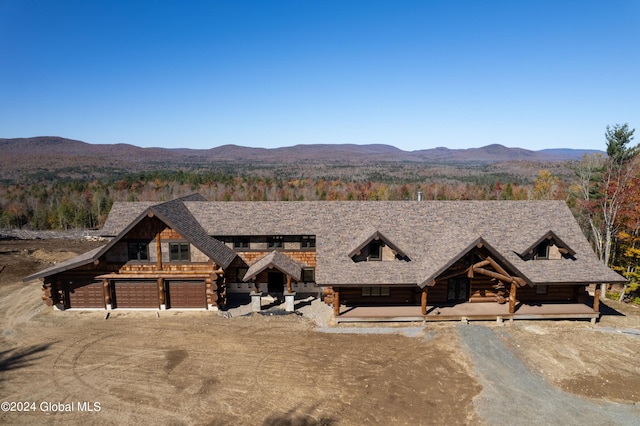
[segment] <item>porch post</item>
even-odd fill
[[[287,275],[286,277],[287,293],[292,293],[292,283],[291,276]]]
[[[421,301],[421,309],[422,315],[427,315],[427,299],[428,287],[424,287],[422,290]]]
[[[335,288],[332,290],[334,291],[333,296],[333,310],[334,316],[339,316],[340,312],[339,290]]]
[[[595,283],[594,295],[593,308],[594,312],[599,312],[600,296],[600,292],[598,286],[600,285],[596,284]]]
[[[516,282],[512,282],[510,291],[509,296],[509,313],[514,314],[515,310],[517,287],[515,283]]]

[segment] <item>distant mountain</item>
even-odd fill
[[[152,170],[206,167],[220,163],[262,165],[311,164],[323,164],[356,166],[365,164],[402,162],[440,164],[454,163],[459,164],[488,164],[515,161],[546,162],[561,162],[580,159],[583,154],[604,153],[596,150],[550,149],[535,151],[519,148],[510,148],[496,144],[470,149],[451,149],[443,147],[408,152],[389,145],[321,144],[300,145],[270,149],[225,145],[209,149],[187,149],[143,148],[126,144],[94,144],[58,137],[33,137],[14,139],[0,139],[0,179],[14,179],[19,176],[56,170],[67,170],[67,175],[72,178],[75,173],[85,176],[98,176],[108,174],[114,171],[133,172]]]

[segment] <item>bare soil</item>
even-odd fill
[[[314,323],[303,316],[294,315],[266,317],[258,314],[225,318],[214,312],[192,311],[112,311],[107,320],[104,311],[55,312],[43,304],[38,282],[22,283],[22,277],[104,243],[79,240],[34,240],[30,241],[0,241],[0,401],[36,403],[34,412],[0,412],[0,424],[84,424],[88,423],[195,424],[229,425],[242,424],[278,425],[429,424],[486,424],[475,410],[473,401],[482,391],[468,351],[457,336],[456,325],[439,323],[425,325],[424,330],[409,337],[399,334],[351,334],[318,332]],[[581,397],[635,403],[640,395],[640,365],[636,362],[640,347],[640,337],[617,330],[640,330],[640,315],[636,309],[605,302],[627,316],[607,316],[594,328],[588,322],[562,321],[517,322],[500,327],[487,322],[525,364],[558,387]],[[54,412],[59,403],[73,412]]]

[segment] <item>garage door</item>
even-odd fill
[[[69,286],[67,292],[68,294],[69,308],[105,308],[103,290],[103,286],[101,282],[91,283],[82,284],[84,283],[73,284]]]
[[[157,281],[115,281],[115,299],[117,308],[159,308],[158,290]]]
[[[167,281],[166,284],[170,308],[206,308],[206,293],[204,281]]]

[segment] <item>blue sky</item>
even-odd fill
[[[56,135],[92,143],[128,143],[140,146],[207,148],[228,144],[258,147],[272,147],[319,143],[391,144],[407,151],[443,146],[451,148],[477,147],[495,143],[532,149],[567,147],[605,149],[605,125],[626,122],[633,128],[640,127],[640,0],[517,1],[301,0],[248,1],[240,0],[195,2],[171,1],[0,0],[0,138]]]

